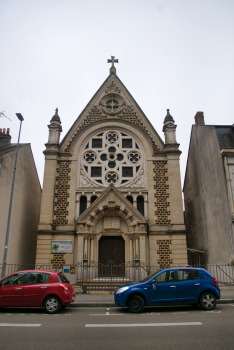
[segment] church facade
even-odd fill
[[[141,109],[116,74],[115,60],[112,55],[110,74],[81,113],[60,143],[61,122],[57,109],[50,122],[48,140],[45,151],[45,166],[40,218],[38,232],[36,264],[63,264],[63,265],[96,263],[105,266],[111,261],[116,265],[134,264],[138,263],[151,266],[187,265],[187,248],[183,212],[179,159],[181,153],[176,138],[176,126],[168,109],[164,120],[163,129],[165,136],[165,143],[159,136]]]

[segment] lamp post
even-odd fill
[[[3,258],[2,271],[2,278],[5,277],[6,268],[7,258],[8,246],[9,234],[10,224],[11,214],[13,195],[14,185],[15,177],[16,167],[18,152],[19,144],[21,129],[22,122],[24,119],[21,113],[16,113],[17,118],[20,120],[20,125],[18,139],[17,147],[16,152],[15,163],[14,167],[12,183],[10,199],[8,215],[7,227],[6,231],[5,242]]]

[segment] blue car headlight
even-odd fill
[[[116,294],[122,293],[123,292],[129,289],[129,287],[121,287],[117,289]]]

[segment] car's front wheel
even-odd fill
[[[46,312],[50,314],[54,314],[59,312],[61,308],[61,303],[60,299],[56,296],[49,296],[45,299],[44,304],[44,308]]]
[[[213,293],[207,292],[206,292],[202,294],[200,298],[200,306],[205,310],[211,310],[215,309],[216,305],[216,298]]]
[[[142,297],[138,295],[134,295],[130,297],[127,303],[128,310],[133,313],[138,313],[143,311],[145,305],[144,301]]]

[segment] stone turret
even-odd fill
[[[48,140],[48,144],[59,144],[60,140],[60,134],[62,131],[61,123],[60,118],[58,114],[58,108],[56,108],[55,113],[51,120],[50,121],[50,125],[48,125],[49,133]]]
[[[164,120],[163,133],[164,131],[165,139],[165,144],[177,144],[176,137],[176,129],[177,125],[173,124],[175,123],[173,118],[170,114],[170,110],[168,108],[167,110],[167,114]]]

